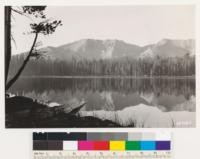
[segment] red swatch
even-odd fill
[[[109,141],[95,141],[94,144],[94,150],[109,150]]]

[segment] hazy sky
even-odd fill
[[[85,6],[63,7],[47,7],[46,13],[49,18],[58,19],[62,20],[63,26],[59,27],[53,35],[47,36],[40,35],[38,41],[42,41],[43,46],[57,46],[85,38],[104,39],[118,39],[127,42],[143,46],[144,45],[152,43],[155,43],[164,38],[178,39],[182,39],[195,38],[195,7],[190,5],[180,6],[124,6],[123,7],[117,6],[96,6],[90,7]],[[28,31],[30,20],[24,16],[14,15],[12,31],[16,42],[17,47],[13,46],[13,52],[14,54],[29,50],[33,40],[33,35],[25,35],[22,33]]]

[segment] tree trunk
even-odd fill
[[[11,57],[11,6],[5,6],[5,36],[4,34],[5,38],[5,84],[6,86],[8,76],[9,68]]]
[[[16,81],[17,80],[24,69],[30,58],[35,45],[37,40],[38,34],[37,32],[35,35],[35,36],[32,46],[27,56],[22,65],[19,69],[15,76],[10,80],[6,86],[6,90],[8,90]]]

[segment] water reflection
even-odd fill
[[[41,100],[46,101],[52,101],[57,102],[63,104],[80,102],[82,100],[88,101],[87,102],[86,110],[120,110],[128,106],[134,106],[143,103],[143,104],[156,106],[164,108],[163,111],[169,111],[173,110],[173,107],[184,102],[188,101],[195,96],[195,79],[162,79],[140,78],[20,78],[15,85],[11,88],[11,92],[20,95],[24,95]]]

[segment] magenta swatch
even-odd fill
[[[93,150],[94,149],[94,145],[92,141],[78,141],[78,150]]]

